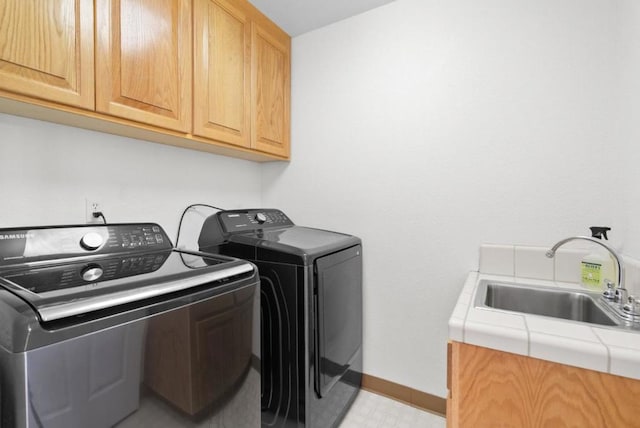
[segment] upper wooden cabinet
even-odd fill
[[[194,134],[230,143],[239,146],[250,147],[250,50],[251,24],[247,13],[229,2],[222,0],[195,0],[194,11],[195,42],[194,58]]]
[[[94,43],[93,0],[50,0],[44,1],[2,0],[0,4],[0,88],[33,97],[88,109],[94,109]]]
[[[252,141],[252,146],[258,150],[275,154],[285,157],[289,157],[290,123],[290,39],[281,35],[279,31],[273,29],[270,22],[262,21],[262,23],[254,23],[252,30]]]
[[[105,132],[258,161],[290,159],[290,37],[246,0],[0,0],[0,111]]]
[[[288,158],[290,151],[290,38],[245,0],[195,0],[194,21],[195,30],[194,69],[194,134]]]
[[[191,0],[101,0],[96,3],[96,111],[152,125],[189,133],[191,125],[191,75],[192,71],[191,40]]]

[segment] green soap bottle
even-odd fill
[[[597,252],[593,252],[583,257],[581,264],[581,283],[586,287],[595,290],[601,290],[604,278],[603,271],[603,267],[606,261]]]
[[[594,248],[591,252],[584,257],[581,262],[581,281],[582,285],[592,290],[603,291],[605,287],[606,281],[613,281],[615,284],[615,270],[613,261],[609,252],[601,248]],[[590,227],[592,233],[592,237],[600,239],[604,238],[608,241],[607,232],[612,229],[608,227],[595,227]]]

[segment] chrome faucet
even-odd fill
[[[613,257],[617,265],[618,279],[617,286],[613,292],[611,283],[607,283],[608,289],[604,291],[603,295],[606,299],[615,301],[621,305],[624,305],[628,298],[628,294],[626,289],[623,284],[623,273],[624,269],[622,261],[614,249],[600,240],[595,238],[584,236],[577,236],[564,239],[556,243],[546,254],[546,257],[553,258],[558,248],[568,242],[575,240],[585,240],[599,245],[605,248]]]

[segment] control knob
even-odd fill
[[[262,224],[266,222],[267,220],[267,216],[263,213],[257,213],[255,216],[255,220],[260,224]]]
[[[88,282],[94,281],[100,278],[103,274],[103,269],[98,265],[93,264],[87,266],[82,270],[81,275],[84,280]]]
[[[104,242],[103,236],[96,232],[89,232],[82,237],[80,241],[80,245],[85,249],[91,251],[98,249]]]

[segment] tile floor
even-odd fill
[[[353,405],[340,426],[340,428],[372,428],[376,427],[385,428],[446,428],[446,422],[445,418],[410,406],[367,391],[361,390]]]

